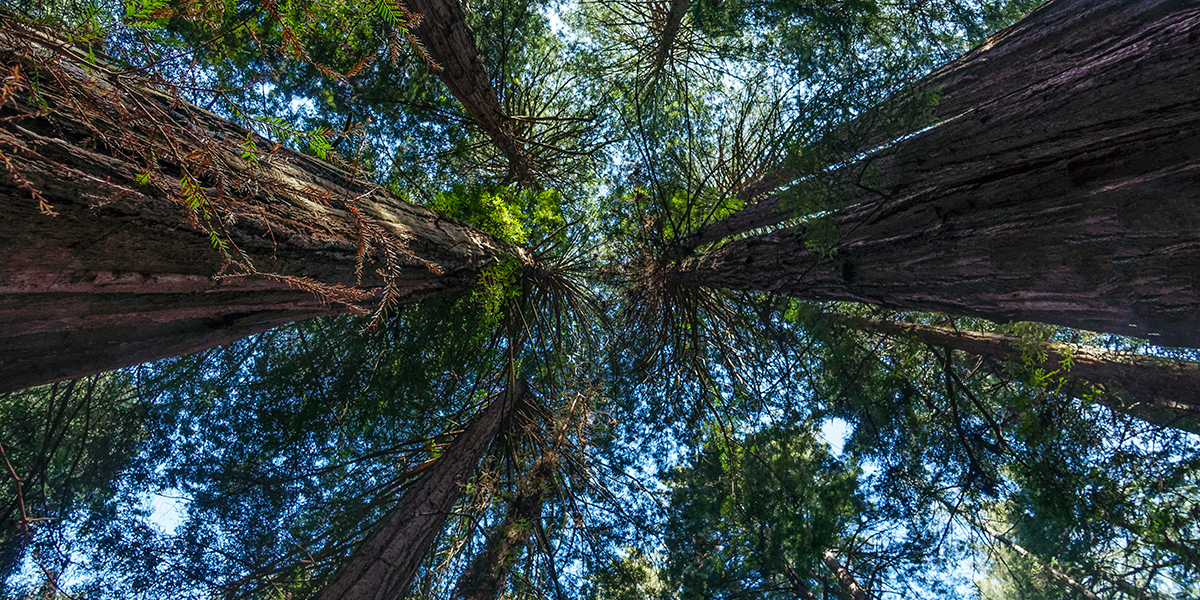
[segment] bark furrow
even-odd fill
[[[345,312],[348,308],[310,291],[315,282],[366,296],[361,305],[373,308],[386,281],[377,271],[390,271],[393,302],[408,302],[472,287],[486,265],[520,251],[469,227],[403,201],[327,163],[279,147],[215,115],[158,91],[146,89],[100,65],[86,67],[48,36],[6,20],[0,23],[0,67],[9,73],[42,73],[36,92],[25,78],[13,78],[0,111],[0,150],[7,164],[0,166],[0,198],[5,216],[0,223],[0,393],[216,346],[296,320]],[[202,188],[192,208],[182,191],[181,180],[189,176]],[[360,240],[372,230],[371,251],[365,253],[361,279],[357,275]],[[58,216],[43,214],[29,188],[35,189]],[[243,158],[248,143],[260,149],[256,163]],[[245,271],[248,262],[259,276],[217,277]],[[214,247],[213,233],[229,246],[225,253]]]
[[[405,0],[410,9],[422,16],[421,24],[412,31],[439,67],[438,76],[477,124],[488,136],[509,162],[512,179],[526,186],[533,187],[528,158],[512,133],[508,116],[503,111],[497,91],[493,85],[479,55],[474,36],[466,21],[466,15],[457,0]]]
[[[1050,68],[1037,63],[1044,42],[1039,29],[1019,24],[1005,38],[1006,53],[993,57],[986,48],[965,57],[964,62],[985,61],[995,81],[987,86],[989,93],[968,103],[971,113],[910,138],[856,168],[831,219],[839,238],[826,246],[803,225],[733,242],[683,262],[675,277],[678,282],[714,287],[763,290],[818,301],[843,300],[1005,321],[1027,320],[1148,338],[1163,345],[1200,346],[1200,214],[1200,96],[1200,12],[1195,3],[1061,0],[1035,13],[1039,20],[1058,24],[1053,38],[1064,56],[1049,56]],[[1031,36],[1029,55],[1021,54],[1022,36]]]

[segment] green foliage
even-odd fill
[[[482,476],[467,483],[471,499],[456,509],[440,552],[423,566],[421,595],[439,593],[507,504],[534,447],[543,449],[567,399],[586,397],[587,410],[572,413],[557,488],[540,521],[519,521],[527,546],[507,595],[524,597],[587,580],[586,598],[796,597],[796,578],[815,590],[827,579],[821,553],[835,548],[874,590],[913,597],[953,597],[950,569],[966,556],[962,521],[945,505],[1002,521],[1037,560],[972,550],[1011,572],[990,571],[999,595],[1059,597],[1065,592],[1038,572],[1038,561],[1062,566],[1092,583],[1113,572],[1167,591],[1200,589],[1195,441],[1075,401],[1063,384],[1075,357],[1046,369],[1046,342],[1075,334],[1021,324],[1023,373],[1008,372],[960,352],[835,324],[820,315],[899,317],[850,306],[821,306],[669,288],[678,242],[744,207],[737,191],[778,164],[816,181],[781,206],[806,225],[808,250],[835,261],[841,233],[833,216],[845,186],[874,187],[870,169],[836,172],[874,133],[926,126],[941,90],[915,90],[898,115],[871,109],[917,77],[1030,8],[1028,2],[695,1],[657,69],[661,4],[590,2],[564,18],[573,35],[556,37],[541,5],[515,0],[488,0],[463,5],[509,127],[536,167],[543,190],[508,187],[496,150],[407,37],[419,18],[392,0],[237,2],[130,0],[114,11],[74,11],[60,18],[83,26],[77,39],[138,70],[178,78],[180,98],[204,103],[255,131],[226,141],[249,168],[269,167],[276,142],[353,169],[402,195],[529,251],[531,265],[508,259],[484,269],[479,292],[405,307],[383,326],[361,333],[361,319],[320,319],[292,325],[199,356],[167,360],[150,368],[137,396],[127,374],[97,376],[85,402],[78,383],[0,397],[1,438],[21,477],[49,482],[30,488],[31,517],[63,518],[32,527],[76,540],[95,574],[79,597],[195,596],[254,597],[312,595],[407,486],[419,464],[445,455],[446,433],[468,422],[515,349],[545,403],[496,447]],[[154,529],[138,499],[156,491],[185,497],[186,516],[172,534]],[[221,214],[208,176],[181,174],[178,198],[203,220]],[[622,302],[649,313],[625,343],[584,344],[587,335],[603,339]],[[13,536],[21,520],[10,511],[3,540],[10,572],[28,544]],[[834,419],[850,427],[845,449],[834,454],[818,431]],[[592,268],[592,256],[611,258],[600,283],[575,278]],[[629,292],[633,281],[660,286],[654,302]],[[600,248],[574,224],[580,220],[607,234]],[[678,337],[663,343],[652,325],[665,322]],[[134,179],[144,186],[163,173],[149,167]],[[660,360],[677,341],[683,361]],[[980,321],[958,320],[962,328],[991,328]],[[903,316],[945,325],[944,316]],[[210,226],[214,247],[227,244]],[[42,440],[62,440],[50,453]]]
[[[124,0],[124,19],[126,23],[136,27],[165,27],[168,21],[167,16],[172,13],[169,0]]]
[[[507,260],[495,263],[484,270],[481,276],[479,288],[474,293],[475,300],[482,306],[485,317],[492,324],[498,323],[503,314],[522,293],[520,277],[522,273],[522,264],[515,260]]]
[[[410,25],[409,16],[406,10],[402,9],[394,0],[376,0],[376,12],[385,19],[388,24],[398,29],[401,34],[408,34],[408,26]]]
[[[505,241],[522,246],[545,243],[551,236],[562,235],[566,223],[562,213],[562,197],[555,191],[516,190],[510,187],[489,189],[455,186],[449,190],[441,192],[435,196],[429,207],[443,214],[459,219]]]
[[[481,384],[493,377],[499,356],[488,344],[492,333],[481,328],[480,308],[467,295],[401,308],[389,323],[361,334],[363,319],[319,319],[291,325],[216,351],[158,363],[144,390],[158,390],[157,414],[144,458],[151,461],[138,493],[150,490],[186,497],[186,513],[172,535],[154,530],[136,504],[115,508],[82,537],[99,561],[86,566],[99,585],[97,597],[165,596],[182,589],[206,590],[212,593],[255,596],[285,587],[307,594],[334,571],[354,543],[391,504],[411,478],[412,469],[441,452],[449,437],[442,435],[470,417],[470,408],[488,392]]]
[[[583,595],[587,600],[663,600],[671,597],[671,591],[660,568],[652,559],[637,548],[626,551],[619,559],[612,561],[603,567],[591,570]]]
[[[742,441],[716,438],[703,447],[690,466],[670,474],[671,504],[665,537],[669,578],[684,597],[730,598],[786,583],[785,569],[789,567],[806,579],[823,570],[821,555],[826,549],[842,547],[863,501],[855,492],[860,471],[852,464],[834,457],[812,430],[801,427],[762,431]]]
[[[148,400],[140,397],[131,377],[123,373],[109,373],[78,380],[63,382],[0,396],[0,437],[7,465],[1,465],[0,498],[5,498],[4,512],[0,514],[0,596],[23,597],[22,584],[15,580],[23,559],[31,559],[36,568],[61,570],[75,558],[71,530],[81,525],[87,527],[102,523],[118,500],[125,500],[122,487],[130,483],[137,485],[136,477],[145,458],[139,454],[158,415]],[[13,474],[20,478],[20,494],[17,487]]]

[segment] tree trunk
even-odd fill
[[[791,589],[796,595],[799,600],[817,600],[815,595],[807,583],[796,571],[790,562],[785,559],[782,559],[784,574],[791,586]]]
[[[1088,381],[1100,389],[1094,400],[1113,410],[1153,423],[1200,433],[1200,363],[1150,355],[1116,352],[1085,345],[1023,340],[1019,337],[975,331],[965,331],[929,325],[825,314],[821,318],[852,328],[887,336],[909,338],[934,346],[959,350],[1000,362],[1022,363],[1026,350],[1035,349],[1045,353],[1046,360],[1030,366],[1042,368],[1048,373],[1058,371],[1063,379]],[[1068,359],[1071,366],[1063,366]]]
[[[664,67],[670,57],[671,52],[681,27],[683,18],[686,14],[690,5],[690,0],[670,0],[669,5],[656,50],[651,72],[656,73]]]
[[[528,187],[533,187],[528,160],[511,131],[508,115],[504,113],[498,95],[480,58],[474,36],[466,21],[466,16],[457,0],[405,0],[408,7],[422,17],[421,23],[413,31],[431,57],[440,67],[439,78],[463,106],[475,122],[489,137],[509,162],[511,178]]]
[[[518,379],[514,387],[496,396],[474,424],[460,434],[442,456],[415,481],[396,507],[383,517],[370,535],[355,551],[332,583],[319,596],[320,600],[390,600],[402,597],[416,574],[419,564],[437,538],[450,511],[461,495],[462,487],[476,470],[481,459],[514,408],[529,391],[527,383]]]
[[[988,78],[983,91],[962,102],[945,97],[962,115],[894,144],[887,152],[850,167],[835,211],[825,224],[825,239],[808,235],[821,226],[798,226],[734,242],[681,263],[676,281],[706,286],[770,291],[817,301],[851,301],[1005,321],[1028,320],[1155,339],[1160,344],[1200,346],[1200,300],[1196,273],[1200,272],[1200,218],[1195,209],[1200,190],[1200,96],[1200,9],[1168,0],[1060,0],[1044,6],[999,39],[938,72]]]
[[[464,600],[497,600],[522,548],[534,532],[536,521],[541,519],[543,503],[553,493],[553,480],[558,461],[552,454],[539,459],[520,483],[518,492],[501,524],[488,535],[484,551],[476,555],[460,577],[452,594],[452,598]]]
[[[1050,2],[1035,10],[1013,25],[993,35],[986,41],[961,57],[934,71],[909,88],[895,94],[866,115],[870,130],[856,136],[862,125],[854,123],[830,132],[816,148],[806,149],[801,153],[837,148],[832,163],[847,159],[860,163],[865,157],[885,153],[891,146],[926,127],[944,124],[1023,88],[1041,86],[1077,67],[1083,53],[1101,50],[1110,42],[1129,35],[1139,25],[1135,22],[1123,22],[1121,11],[1128,10],[1111,4],[1073,11],[1062,2]],[[716,231],[703,233],[700,245],[719,241],[723,232],[727,236],[777,224],[795,216],[785,208],[789,194],[772,194],[761,199],[759,210],[731,216]],[[796,173],[784,162],[737,193],[737,198],[748,204],[793,181],[805,172]],[[1078,27],[1094,27],[1098,21],[1113,38],[1106,41],[1101,31],[1083,41]],[[1171,10],[1170,2],[1141,2],[1141,6],[1161,5]],[[1073,47],[1063,43],[1064,39],[1078,40]]]
[[[0,23],[0,64],[9,76],[0,95],[0,196],[5,216],[0,225],[0,393],[213,347],[296,320],[346,312],[349,300],[364,306],[411,301],[472,287],[487,264],[520,251],[462,224],[401,200],[327,163],[278,147],[219,117],[99,65],[85,66],[72,48],[6,19]],[[189,194],[180,183],[189,179],[201,190]],[[24,74],[40,78],[35,87]]]
[[[853,600],[869,600],[869,593],[859,585],[857,581],[847,568],[841,564],[837,557],[832,550],[827,549],[823,553],[823,560],[826,566],[835,576],[840,584],[847,592]]]

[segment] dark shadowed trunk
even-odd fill
[[[781,165],[770,170],[737,191],[734,197],[747,204],[756,204],[760,202],[762,196],[795,179],[795,174],[787,166]],[[714,241],[724,238],[723,236],[715,239]]]
[[[820,317],[854,329],[888,336],[914,339],[933,346],[963,351],[989,359],[996,367],[1005,362],[1024,367],[1041,368],[1048,373],[1058,372],[1053,379],[1080,380],[1093,384],[1099,391],[1092,400],[1111,409],[1152,423],[1200,433],[1200,363],[1151,355],[1117,352],[1084,345],[1047,342],[985,332],[959,330],[928,325],[826,314]],[[1044,352],[1046,359],[1030,365],[1023,364],[1023,358],[1031,351]]]
[[[958,86],[946,86],[942,102],[955,107],[953,118],[845,170],[834,214],[814,222],[734,242],[683,262],[676,280],[711,287],[764,290],[817,301],[839,300],[1008,321],[1027,320],[1143,337],[1168,345],[1200,345],[1200,213],[1200,95],[1200,8],[1165,0],[1059,1],[1046,5],[996,39],[933,76],[963,79]],[[778,221],[743,223],[743,232]]]
[[[489,533],[483,551],[475,556],[459,578],[452,594],[452,598],[464,600],[497,600],[513,567],[541,518],[543,505],[553,492],[555,471],[557,467],[557,460],[552,454],[539,459],[520,482],[516,496],[510,504],[508,513],[498,527]]]
[[[656,72],[664,67],[670,57],[671,52],[681,27],[683,18],[686,14],[690,5],[690,0],[670,0],[669,7],[660,35],[651,71]]]
[[[396,507],[383,517],[370,535],[355,551],[332,583],[319,596],[320,600],[390,600],[402,597],[416,574],[419,564],[439,535],[450,511],[461,495],[463,486],[477,469],[481,459],[516,405],[520,403],[529,390],[526,381],[517,380],[513,388],[496,396],[475,422],[455,439],[454,443],[415,481]]]
[[[791,589],[796,595],[799,600],[817,600],[815,595],[804,579],[797,572],[791,563],[785,559],[782,559],[784,574],[791,586]]]
[[[457,0],[405,0],[408,7],[422,17],[421,23],[413,31],[430,56],[440,67],[439,78],[463,106],[475,122],[488,136],[509,162],[510,178],[524,185],[532,186],[528,160],[511,130],[508,117],[503,111],[498,95],[480,58],[474,36],[466,21],[466,15]]]
[[[347,312],[349,301],[369,310],[385,298],[389,305],[471,288],[487,264],[520,251],[424,208],[414,206],[327,163],[282,148],[208,112],[163,93],[140,88],[137,81],[99,65],[82,69],[71,48],[7,20],[0,23],[0,63],[9,76],[0,101],[0,201],[4,208],[0,236],[0,391],[7,391],[213,347],[296,320]],[[25,74],[41,79],[34,87]]]
[[[823,560],[826,566],[835,576],[839,583],[853,600],[869,600],[869,593],[859,584],[853,575],[838,559],[835,553],[831,550],[826,549],[823,553]]]

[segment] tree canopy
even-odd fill
[[[18,598],[588,598],[774,598],[1200,599],[1200,241],[1196,219],[1198,6],[1164,0],[913,0],[577,0],[7,0],[0,15],[0,155],[8,266],[0,269],[0,359],[16,381],[0,394],[0,596]]]

